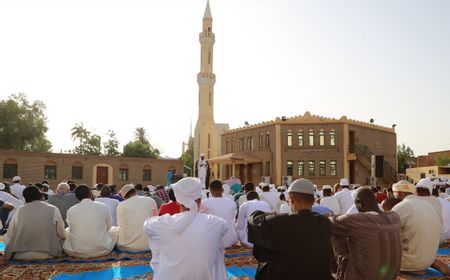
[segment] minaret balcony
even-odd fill
[[[199,40],[201,44],[207,43],[210,44],[214,44],[215,42],[215,34],[211,32],[201,32],[199,35]]]
[[[211,73],[198,73],[197,76],[197,81],[199,85],[204,84],[210,85],[214,85],[215,83],[216,78],[215,74]]]

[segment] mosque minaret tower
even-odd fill
[[[197,123],[196,123],[194,135],[194,163],[198,160],[200,153],[204,153],[207,160],[216,157],[220,154],[220,134],[224,129],[228,129],[228,124],[216,124],[214,121],[214,87],[216,79],[215,75],[213,72],[213,48],[215,41],[215,35],[212,31],[212,25],[213,21],[210,8],[209,2],[208,0],[203,18],[203,22],[202,31],[199,35],[199,40],[201,45],[200,66],[200,71],[197,75],[197,81],[199,88],[199,107]]]

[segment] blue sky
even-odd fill
[[[308,111],[314,114],[338,118],[343,115],[363,121],[373,118],[377,124],[389,127],[395,123],[399,143],[407,143],[417,154],[450,149],[449,109],[450,101],[450,1],[292,1],[210,0],[216,43],[214,47],[214,71],[217,76],[215,91],[215,121],[229,123],[232,128],[243,126],[245,121],[256,123],[280,116],[300,115]],[[57,152],[71,149],[77,144],[70,139],[70,129],[81,120],[88,128],[104,137],[109,128],[115,131],[122,145],[132,139],[134,129],[141,126],[147,129],[151,140],[166,156],[177,157],[181,154],[181,142],[188,139],[191,119],[194,127],[197,118],[198,90],[196,75],[200,68],[200,45],[198,41],[206,1],[202,0],[79,0],[41,1],[8,0],[0,2],[0,81],[0,99],[18,92],[26,92],[30,99],[40,99],[46,103],[49,128],[48,136]]]

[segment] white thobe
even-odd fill
[[[265,212],[273,212],[270,206],[267,202],[258,200],[257,198],[253,200],[244,202],[239,209],[239,213],[237,221],[237,231],[239,240],[245,245],[251,247],[254,245],[248,242],[247,223],[248,219],[252,213],[258,210]]]
[[[219,217],[225,220],[228,225],[228,229],[227,234],[223,238],[223,243],[225,248],[232,246],[237,241],[236,222],[236,218],[237,210],[236,205],[234,201],[228,198],[224,197],[212,197],[201,202],[201,212],[207,214],[211,214],[215,216]]]
[[[352,196],[351,191],[347,188],[343,188],[341,191],[336,193],[335,195],[339,203],[340,209],[340,213],[336,213],[335,215],[341,214],[345,214],[354,204],[354,200]]]
[[[107,197],[99,197],[95,199],[97,201],[105,204],[109,207],[111,216],[112,226],[117,226],[117,208],[119,204],[119,201],[116,199],[111,198]]]
[[[63,248],[66,253],[71,256],[83,258],[91,258],[105,255],[112,251],[117,241],[117,234],[111,226],[111,219],[109,209],[105,204],[86,198],[79,203],[71,207],[67,212],[67,216],[66,221],[68,225],[66,229],[66,238],[63,245]]]
[[[25,188],[25,186],[18,184],[20,183],[16,183],[10,186],[11,193],[15,195],[18,198],[24,202],[23,191]]]
[[[224,248],[222,243],[222,239],[227,232],[228,227],[224,220],[215,216],[201,213],[195,213],[195,217],[183,231],[177,234],[174,229],[178,223],[182,223],[184,218],[193,213],[183,212],[172,216],[167,214],[157,217],[148,218],[144,225],[144,229],[149,238],[150,247],[152,254],[151,266],[154,271],[154,280],[179,279],[193,279],[223,280],[227,279],[227,274],[224,262]]]
[[[206,186],[206,182],[207,172],[208,164],[206,160],[202,160],[200,159],[197,164],[198,176],[199,179],[201,180],[202,184]]]
[[[438,215],[431,205],[427,202],[413,195],[409,195],[391,209],[398,214],[400,218],[401,224],[402,252],[401,271],[419,271],[427,269],[434,261],[437,255],[442,228]]]
[[[16,211],[20,206],[24,205],[24,202],[8,193],[3,191],[0,191],[0,200],[13,205],[14,207],[14,209],[10,211],[6,222],[7,224],[11,220],[14,215]]]
[[[290,206],[287,202],[283,202],[285,203],[282,203],[280,207],[280,211],[278,211],[282,214],[292,214],[292,210]]]
[[[272,192],[268,191],[270,192],[263,192],[260,194],[260,198],[262,201],[266,201],[271,207],[273,212],[278,212],[279,210],[280,203],[279,194],[278,192]]]
[[[320,205],[324,206],[332,210],[334,214],[335,215],[339,215],[340,211],[340,206],[336,196],[332,195],[331,196],[327,196],[323,197],[320,201]]]
[[[149,249],[148,239],[143,229],[143,225],[147,218],[158,215],[157,204],[152,198],[135,195],[119,203],[117,210],[118,233],[119,237],[117,244],[118,249],[126,251],[144,251]]]
[[[442,210],[443,224],[444,232],[443,236],[444,240],[450,239],[450,202],[443,198],[438,198],[442,206]]]

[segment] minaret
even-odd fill
[[[200,71],[197,76],[197,82],[199,86],[199,111],[198,118],[195,129],[194,148],[194,163],[199,157],[200,153],[205,153],[205,157],[208,159],[218,156],[216,133],[216,127],[214,121],[214,93],[215,75],[213,72],[213,46],[215,42],[215,36],[212,30],[212,17],[209,2],[208,0],[203,19],[203,26],[202,31],[199,35],[199,39],[201,46],[201,58]]]

